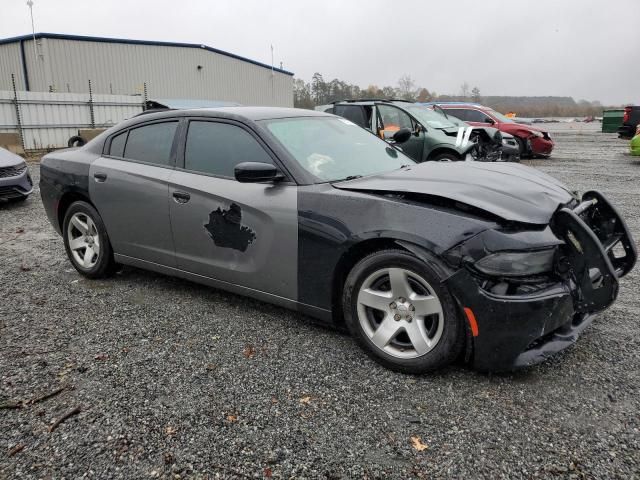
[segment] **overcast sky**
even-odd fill
[[[267,63],[271,62],[270,44],[274,45],[276,66],[282,61],[285,68],[308,81],[316,70],[327,80],[336,78],[365,87],[370,84],[396,86],[399,77],[408,73],[418,84],[438,93],[458,93],[463,82],[479,87],[483,95],[558,95],[601,101],[606,104],[640,103],[640,0],[396,0],[268,0],[34,0],[35,31],[205,44]],[[1,0],[0,37],[22,35],[32,32],[26,0]]]

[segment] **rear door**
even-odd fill
[[[363,106],[357,105],[348,105],[335,105],[334,109],[334,113],[347,119],[359,126],[366,129],[371,129],[370,124],[370,118],[367,118],[366,110]]]
[[[295,300],[297,296],[297,186],[288,180],[275,183],[240,183],[234,179],[234,167],[240,162],[260,162],[276,164],[275,156],[249,127],[233,121],[204,119],[191,119],[187,125],[186,138],[179,148],[179,167],[172,175],[169,188],[171,223],[176,252],[177,267],[189,272]]]
[[[179,120],[163,120],[146,123],[117,134],[107,140],[105,154],[91,164],[89,187],[90,197],[102,217],[115,253],[168,266],[174,266],[174,250],[169,220],[168,195],[168,181],[174,166]]]

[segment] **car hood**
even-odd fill
[[[21,165],[25,163],[22,157],[12,153],[5,149],[0,148],[0,168]]]
[[[513,128],[523,129],[533,131],[543,132],[543,130],[530,124],[519,123],[515,122],[516,123],[510,123],[506,124],[509,125]]]
[[[513,163],[455,162],[427,162],[382,174],[370,176],[344,182],[334,183],[334,187],[347,190],[374,192],[411,193],[438,197],[466,204],[481,209],[505,220],[533,224],[547,224],[558,207],[571,201],[573,196],[565,186],[555,179],[535,169]]]

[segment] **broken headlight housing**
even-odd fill
[[[491,254],[477,261],[474,266],[479,271],[485,274],[493,276],[531,276],[551,272],[553,269],[556,248],[550,248],[542,250],[523,252],[499,252]]]

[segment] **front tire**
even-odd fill
[[[103,278],[109,276],[115,272],[116,268],[112,250],[105,226],[100,216],[94,207],[85,201],[77,201],[68,208],[63,223],[63,237],[66,252],[75,269],[84,276],[93,279]]]
[[[519,149],[520,154],[520,158],[525,158],[528,154],[528,153],[525,140],[522,139],[518,137],[514,137]]]
[[[369,356],[387,368],[406,373],[417,374],[439,369],[453,362],[461,353],[464,343],[464,328],[457,311],[455,301],[442,282],[444,275],[438,271],[438,262],[434,260],[435,268],[403,250],[382,250],[369,255],[355,265],[346,279],[343,294],[343,307],[346,324],[352,335]]]
[[[456,154],[452,153],[444,152],[446,153],[441,153],[435,156],[430,160],[434,161],[461,161],[461,160]]]

